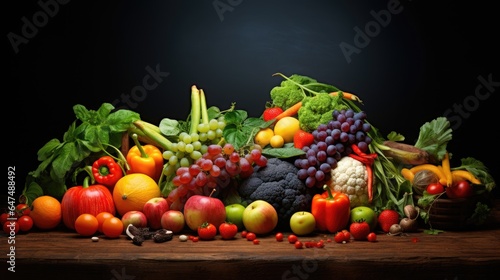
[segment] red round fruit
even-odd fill
[[[11,235],[15,234],[19,232],[20,228],[19,222],[15,221],[8,221],[3,224],[3,231],[9,235]]]
[[[443,193],[445,190],[444,186],[441,183],[437,182],[436,183],[432,183],[427,186],[426,191],[428,193],[431,195],[435,195]]]
[[[298,237],[295,235],[292,234],[288,236],[288,239],[289,243],[293,244],[298,241]]]
[[[294,245],[296,249],[302,249],[303,247],[303,243],[301,241],[298,241],[294,242]]]
[[[198,227],[197,232],[200,239],[205,240],[209,240],[213,239],[216,235],[217,233],[217,229],[215,225],[214,224],[205,222],[206,223],[204,223]]]
[[[256,239],[256,234],[252,232],[248,232],[246,236],[246,238],[248,241],[252,241]]]
[[[225,222],[226,223],[222,223],[219,227],[219,232],[221,236],[222,239],[230,239],[234,238],[238,231],[238,228],[236,224]]]
[[[367,239],[369,242],[375,242],[377,239],[377,237],[375,233],[373,232],[372,232],[368,234]]]
[[[31,211],[30,207],[27,204],[21,203],[16,206],[16,212],[17,212],[19,216],[28,215],[29,215]]]
[[[252,241],[254,245],[256,245],[260,244],[260,240],[256,239],[255,239]]]
[[[446,190],[446,195],[450,198],[466,198],[472,196],[474,193],[474,187],[467,181],[463,180],[453,184],[451,187],[447,187]]]
[[[282,242],[284,238],[283,234],[279,232],[280,233],[276,233],[275,237],[278,242]]]
[[[17,221],[18,221],[20,229],[20,231],[27,232],[32,229],[33,225],[33,219],[28,215],[24,215],[20,217],[19,217]]]

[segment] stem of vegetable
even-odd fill
[[[139,151],[140,151],[142,159],[143,158],[148,158],[149,156],[144,150],[141,144],[138,139],[138,135],[136,134],[132,134],[132,138],[136,146],[137,146]]]
[[[189,133],[192,134],[197,132],[197,128],[200,122],[201,107],[200,102],[201,104],[200,97],[200,92],[194,84],[191,88],[191,110],[190,125],[190,129]]]
[[[171,150],[172,148],[172,142],[155,130],[152,129],[148,127],[144,123],[144,122],[139,120],[133,123],[144,135],[146,137],[151,141],[157,146],[162,148],[165,150]],[[133,133],[131,134],[135,134],[133,129],[128,129]]]
[[[201,117],[202,123],[207,124],[209,123],[208,109],[207,108],[206,97],[203,90],[204,89],[200,89],[200,99],[201,113]]]

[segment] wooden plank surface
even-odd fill
[[[378,242],[356,241],[345,244],[326,242],[324,249],[309,248],[297,249],[287,242],[277,242],[272,235],[259,237],[261,244],[255,245],[237,235],[237,239],[226,241],[218,237],[213,241],[180,242],[177,235],[170,241],[163,243],[155,243],[151,240],[145,241],[142,246],[133,245],[124,235],[117,239],[108,239],[102,236],[98,242],[92,242],[89,237],[82,237],[63,229],[46,232],[35,231],[15,235],[15,274],[9,274],[7,255],[10,251],[7,235],[0,237],[2,252],[2,274],[17,279],[33,279],[45,274],[54,279],[175,279],[257,279],[317,279],[321,278],[366,279],[489,279],[500,271],[500,217],[497,207],[490,220],[485,226],[473,230],[461,231],[449,231],[436,235],[431,235],[420,232],[399,236],[378,235]],[[332,234],[317,234],[300,239],[304,241],[333,238]]]

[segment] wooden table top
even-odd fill
[[[135,245],[124,235],[117,239],[108,239],[101,236],[98,242],[92,242],[90,237],[83,237],[63,229],[48,232],[34,231],[27,233],[18,233],[15,237],[15,244],[9,244],[9,239],[4,233],[0,238],[1,246],[2,274],[16,279],[34,279],[43,275],[56,279],[215,279],[315,279],[340,277],[344,279],[476,279],[489,279],[500,272],[500,212],[497,206],[493,211],[490,220],[482,227],[465,231],[448,231],[435,235],[430,235],[421,231],[400,236],[390,236],[379,232],[377,242],[355,241],[344,244],[327,241],[333,234],[318,234],[299,238],[304,241],[325,239],[325,247],[297,249],[286,241],[277,242],[273,235],[261,236],[259,246],[241,238],[239,232],[235,240],[221,240],[219,236],[213,241],[181,242],[176,234],[171,241],[159,244],[147,239],[141,246]],[[10,258],[15,260],[15,272],[10,275],[8,270]]]

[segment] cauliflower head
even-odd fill
[[[333,191],[344,193],[349,196],[351,208],[359,206],[365,206],[369,204],[368,197],[367,183],[368,177],[366,166],[359,161],[348,156],[345,156],[337,163],[337,167],[331,170],[331,177],[326,183],[330,188]]]

